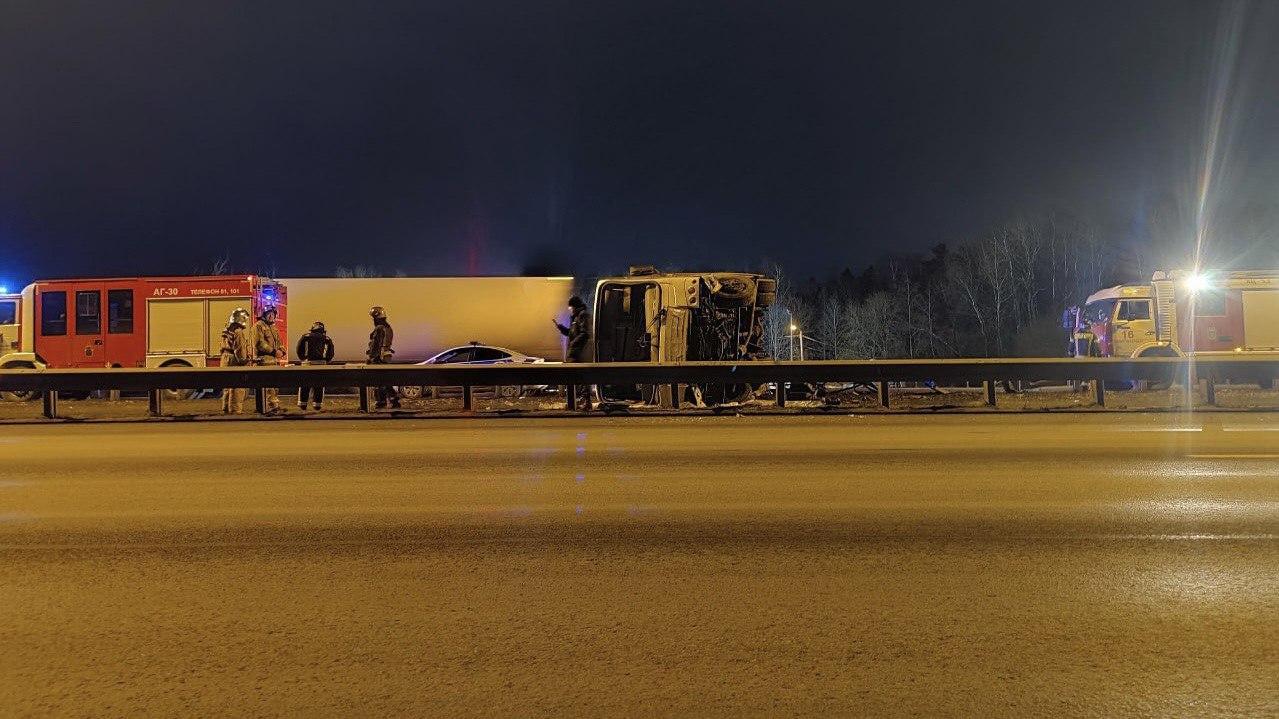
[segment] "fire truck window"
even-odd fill
[[[76,291],[76,335],[95,335],[101,333],[101,319],[100,306],[101,296],[99,291]]]
[[[1110,320],[1112,311],[1115,305],[1115,300],[1104,300],[1088,304],[1085,308],[1085,319],[1090,323],[1095,324],[1104,323]]]
[[[46,292],[41,294],[41,335],[46,336],[62,336],[67,335],[66,292]]]
[[[108,290],[108,333],[115,334],[129,334],[133,332],[134,324],[133,290]]]
[[[1195,308],[1194,313],[1196,317],[1221,317],[1227,315],[1226,298],[1225,293],[1217,291],[1207,291],[1201,293],[1195,297]]]
[[[1118,319],[1123,321],[1140,320],[1148,320],[1151,318],[1150,303],[1146,300],[1127,300],[1121,302],[1118,315]]]
[[[11,325],[17,323],[16,310],[16,302],[10,301],[0,302],[0,325]]]

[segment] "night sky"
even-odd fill
[[[226,255],[236,270],[325,275],[339,266],[368,265],[388,274],[503,274],[530,268],[584,275],[622,271],[628,263],[727,268],[782,262],[797,272],[818,275],[978,234],[1012,218],[1053,208],[1081,215],[1121,243],[1150,234],[1152,207],[1192,208],[1214,107],[1224,108],[1209,211],[1217,221],[1243,209],[1266,218],[1279,193],[1279,2],[1255,6],[1238,16],[1229,6],[1205,1],[929,3],[585,2],[70,2],[5,0],[0,12],[0,279],[14,286],[35,277],[191,273]],[[1237,35],[1219,30],[1241,17]]]

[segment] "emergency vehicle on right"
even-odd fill
[[[1279,356],[1279,270],[1193,271],[1176,270],[1155,272],[1149,284],[1117,286],[1092,293],[1082,307],[1071,307],[1064,313],[1063,324],[1069,335],[1068,355],[1082,357],[1208,356],[1247,353]],[[1275,377],[1259,377],[1255,379],[1263,388],[1272,388]]]

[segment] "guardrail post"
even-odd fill
[[[1214,378],[1205,378],[1206,402],[1208,406],[1216,406],[1216,396],[1215,383]]]
[[[567,407],[568,411],[572,412],[577,410],[576,385],[570,384],[565,384],[565,390],[567,397]]]
[[[1093,385],[1096,405],[1103,408],[1106,406],[1105,397],[1105,381],[1099,378],[1093,380]]]
[[[359,400],[358,398],[359,406],[359,412],[368,414],[369,410],[368,387],[364,385],[360,385],[358,388]]]
[[[56,419],[58,416],[58,395],[57,391],[47,391],[43,393],[43,408],[42,412],[44,417],[50,419]]]
[[[255,389],[255,411],[259,414],[266,414],[267,409],[266,406],[265,387],[259,387]]]
[[[678,410],[681,408],[681,398],[679,390],[679,383],[671,383],[670,387],[673,409]]]
[[[113,402],[121,400],[121,394],[120,390],[108,390],[107,400]]]
[[[462,389],[463,407],[463,411],[471,411],[473,408],[473,396],[472,387],[469,385],[463,385]]]
[[[783,381],[780,381],[776,383],[775,399],[777,407],[782,408],[786,407],[786,398],[787,382]]]
[[[163,394],[164,390],[153,389],[148,392],[148,403],[150,416],[158,417],[163,415]]]
[[[878,395],[879,403],[881,407],[886,409],[890,408],[889,384],[885,381],[877,382]]]
[[[985,396],[985,402],[987,406],[993,407],[997,406],[995,381],[991,380],[985,380],[983,384]]]

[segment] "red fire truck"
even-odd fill
[[[1207,356],[1225,354],[1279,355],[1279,270],[1257,270],[1251,271],[1205,272],[1172,271],[1155,273],[1149,284],[1118,286],[1093,293],[1082,308],[1070,308],[1064,319],[1064,326],[1071,335],[1069,353],[1078,356],[1142,357],[1147,356]],[[1264,387],[1272,385],[1274,377],[1257,378]]]
[[[0,311],[6,302],[13,302],[15,324],[5,331],[5,346],[0,349],[0,368],[145,367],[183,366],[200,367],[217,365],[223,330],[232,311],[241,306],[257,316],[265,305],[277,306],[282,337],[285,333],[285,287],[268,279],[251,275],[227,276],[49,280],[29,284],[20,295],[0,297]],[[26,399],[15,395],[6,399]]]

